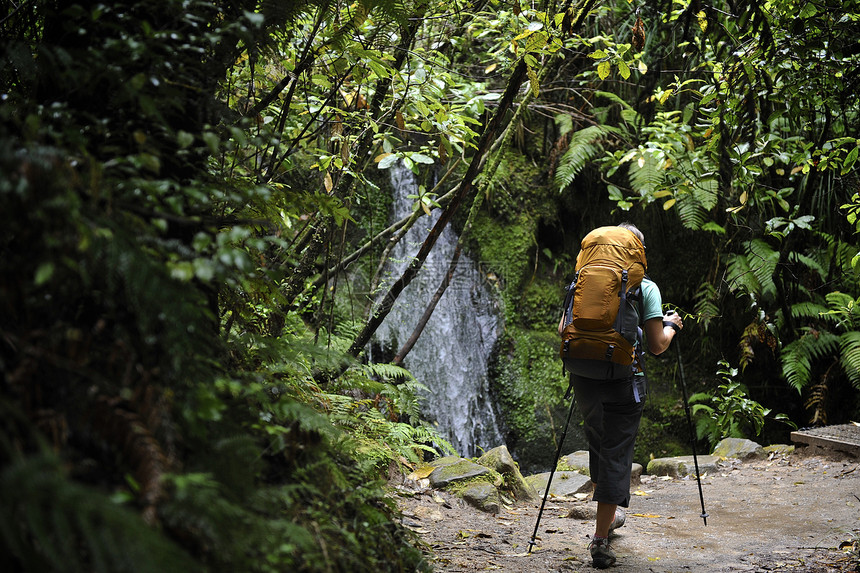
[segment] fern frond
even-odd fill
[[[561,158],[555,174],[555,183],[561,192],[571,183],[588,162],[602,151],[601,139],[609,134],[619,132],[616,128],[606,126],[594,125],[582,129],[571,134],[568,149]]]
[[[799,263],[817,275],[819,279],[823,280],[826,278],[827,272],[819,260],[812,256],[809,256],[795,251],[790,253],[788,257],[788,261]]]
[[[860,332],[856,331],[851,331],[841,335],[839,339],[840,351],[841,349],[840,363],[847,377],[854,387],[856,389],[860,390]]]
[[[803,389],[811,380],[811,374],[814,362],[829,357],[835,357],[839,352],[841,341],[840,337],[830,332],[806,328],[802,336],[785,347],[781,355],[783,366],[783,375],[792,387],[799,391]]]
[[[811,364],[808,352],[805,347],[808,344],[807,337],[801,337],[784,347],[781,354],[782,370],[783,376],[791,386],[800,393],[810,380],[811,370]]]
[[[631,162],[628,170],[631,186],[641,196],[650,195],[657,191],[663,186],[665,174],[662,161],[657,159],[653,153],[649,150],[641,149],[641,154]]]
[[[684,191],[675,192],[676,204],[680,220],[685,227],[694,230],[700,230],[710,219],[710,213],[717,203],[718,193],[718,185],[716,179],[712,177],[698,178],[692,182],[691,186]]]
[[[812,301],[806,301],[802,302],[796,303],[791,306],[791,314],[793,319],[798,320],[805,320],[818,321],[828,312],[828,308],[822,305]]]
[[[739,254],[732,254],[728,257],[725,281],[726,280],[729,290],[733,292],[742,291],[749,294],[759,295],[761,288],[755,275],[752,271],[749,261],[745,255]]]
[[[567,114],[558,114],[554,116],[554,122],[558,130],[560,138],[566,135],[573,130],[573,119],[571,115]]]
[[[718,304],[718,296],[716,288],[709,281],[705,281],[700,286],[695,296],[695,304],[694,309],[697,319],[706,333],[713,319],[720,316],[720,310]]]
[[[775,298],[777,291],[776,286],[773,280],[773,276],[780,257],[780,252],[773,249],[766,241],[759,239],[755,239],[746,243],[746,252],[750,267],[760,286],[762,294],[772,299]]]
[[[400,366],[389,363],[371,363],[364,366],[371,374],[386,380],[399,381],[397,380],[408,381],[415,381],[414,377],[410,371]]]

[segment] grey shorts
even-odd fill
[[[579,410],[583,418],[585,435],[589,445],[589,462],[591,479],[595,486],[593,500],[628,507],[630,498],[630,482],[635,440],[641,419],[646,391],[646,381],[644,376],[637,376],[616,380],[595,380],[572,375],[572,381]]]

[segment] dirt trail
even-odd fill
[[[824,572],[860,571],[857,540],[860,536],[860,467],[856,460],[804,454],[750,462],[722,461],[717,472],[702,478],[708,526],[703,523],[696,479],[664,479],[643,475],[642,484],[635,486],[626,523],[611,541],[619,560],[610,572]],[[538,504],[509,506],[496,515],[479,512],[450,494],[419,488],[411,495],[399,496],[405,524],[417,532],[432,550],[428,556],[437,571],[466,572],[493,570],[515,572],[594,571],[586,547],[593,530],[593,521],[568,517],[572,510],[587,512],[595,505],[588,500],[548,499],[541,521],[537,546],[530,555],[526,554],[538,512]]]

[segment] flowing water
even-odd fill
[[[469,457],[501,444],[503,440],[490,395],[487,371],[489,358],[501,326],[496,300],[477,264],[463,252],[448,288],[436,307],[421,336],[405,359],[404,364],[428,390],[421,396],[422,412],[426,419],[436,424],[441,435],[451,442],[459,454]],[[448,269],[458,238],[449,225],[445,228],[418,275],[401,295],[377,332],[377,341],[394,352],[398,351],[411,334]],[[438,218],[438,209],[432,218],[422,217],[393,250],[384,287],[399,276],[418,250],[428,231]],[[395,198],[392,216],[396,221],[411,212],[415,200],[408,195],[418,195],[417,186],[411,171],[399,164],[389,169]]]

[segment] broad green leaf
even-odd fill
[[[431,164],[435,163],[434,159],[430,157],[423,154],[418,153],[414,153],[410,155],[412,160],[416,163]]]
[[[598,64],[598,75],[601,80],[605,80],[609,76],[611,69],[611,65],[609,61],[603,61]]]
[[[36,271],[34,279],[34,284],[39,287],[49,281],[52,276],[54,272],[54,264],[51,262],[45,262],[40,264]]]
[[[381,159],[378,163],[378,169],[387,169],[393,165],[398,159],[397,155],[393,154],[388,154]]]
[[[843,163],[842,174],[847,174],[853,167],[858,157],[858,152],[860,152],[860,147],[856,146],[848,153]]]

